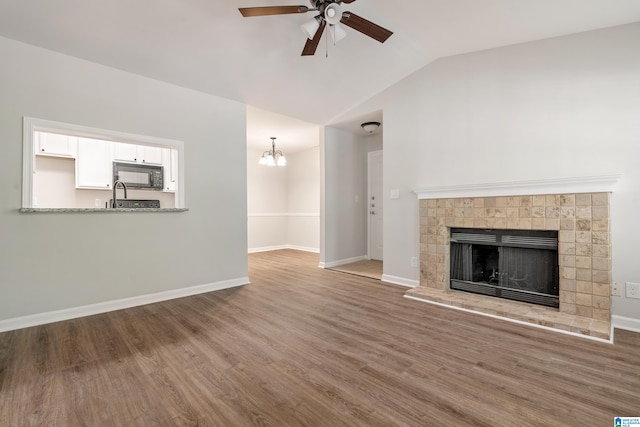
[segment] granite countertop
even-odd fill
[[[189,210],[188,208],[114,208],[42,208],[21,208],[19,212],[26,213],[107,213],[130,212],[160,212],[164,213],[169,212],[185,212]]]

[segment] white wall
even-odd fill
[[[321,263],[327,266],[336,265],[355,258],[365,258],[367,254],[366,239],[367,216],[366,155],[365,144],[362,137],[340,129],[327,126],[324,130],[323,152],[324,160],[323,164],[324,204],[324,225],[323,229],[324,237]]]
[[[340,122],[368,111],[384,110],[384,160],[385,216],[384,249],[385,273],[418,281],[418,269],[410,267],[410,257],[419,255],[418,203],[413,189],[419,187],[618,174],[624,175],[611,196],[613,280],[640,282],[640,271],[637,266],[637,245],[640,240],[640,228],[636,223],[640,205],[640,102],[640,23],[441,59],[405,79],[344,116]],[[640,300],[613,297],[613,315],[640,319]],[[401,189],[401,199],[390,200],[388,191],[393,188]]]
[[[320,198],[319,147],[315,147],[292,154],[286,153],[287,167],[269,167],[257,164],[263,151],[247,150],[248,193],[248,247],[250,252],[288,247],[315,252],[319,251],[319,210]]]
[[[201,285],[230,281],[241,282],[247,278],[246,195],[246,105],[163,83],[6,39],[0,37],[0,139],[3,151],[0,157],[0,321],[25,316]],[[20,213],[22,187],[22,116],[185,141],[185,188],[187,213]]]
[[[287,209],[289,213],[287,233],[288,243],[292,247],[319,252],[320,228],[320,168],[319,145],[309,149],[287,156],[288,163],[286,167],[287,171]]]

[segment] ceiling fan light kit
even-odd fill
[[[386,40],[394,33],[349,11],[342,11],[342,3],[350,4],[356,0],[310,0],[312,8],[303,5],[293,6],[278,6],[256,7],[239,8],[240,13],[245,17],[303,13],[314,11],[319,13],[313,18],[300,26],[307,39],[301,56],[309,56],[314,55],[327,23],[330,28],[329,32],[334,44],[346,37],[347,31],[339,24],[341,23],[384,44]]]
[[[321,17],[317,16],[301,25],[301,28],[303,32],[307,37],[309,39],[313,39],[314,36],[317,30],[319,29],[320,25]]]

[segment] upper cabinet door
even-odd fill
[[[155,147],[122,143],[114,143],[114,160],[148,164],[155,164],[162,165],[162,149],[159,147]]]
[[[76,157],[78,137],[36,131],[34,135],[35,154],[64,157]]]
[[[138,146],[133,144],[121,143],[116,142],[114,145],[114,160],[119,161],[137,162],[138,155],[137,150]]]
[[[110,189],[112,185],[111,150],[111,142],[101,140],[85,138],[79,138],[78,145],[78,153],[76,161],[76,188]]]
[[[162,164],[162,148],[160,147],[142,146],[138,146],[138,152],[141,153],[139,160],[141,157],[143,163],[155,164],[160,165]]]
[[[177,188],[178,166],[178,150],[174,149],[164,148],[162,149],[164,172],[164,187],[163,191],[168,192],[175,192]]]

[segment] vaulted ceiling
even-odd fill
[[[334,46],[322,39],[315,56],[300,56],[306,39],[299,26],[315,16],[315,12],[244,18],[237,7],[288,5],[310,5],[307,0],[122,0],[96,1],[76,0],[0,0],[0,35],[9,38],[185,87],[246,103],[255,107],[319,125],[335,123],[340,115],[439,57],[492,48],[640,21],[640,0],[440,0],[358,0],[350,4],[342,3],[343,8],[393,31],[393,35],[383,44],[347,27],[347,37]]]

